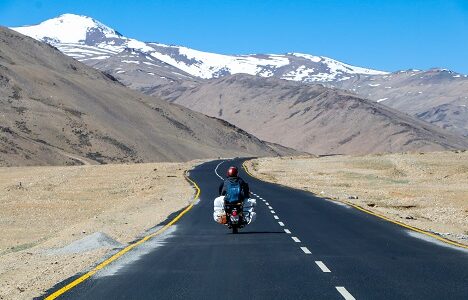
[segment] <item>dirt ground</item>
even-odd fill
[[[370,210],[415,227],[436,233],[446,238],[468,245],[468,152],[454,151],[450,152],[412,153],[359,156],[298,157],[264,158],[248,161],[247,166],[252,173],[265,180],[300,189],[308,190],[319,196],[349,201]]]
[[[72,252],[66,246],[85,237],[105,236],[115,244],[126,244],[134,240],[146,230],[165,220],[170,214],[188,205],[194,194],[194,190],[184,178],[184,171],[193,167],[197,162],[188,163],[152,163],[148,164],[57,167],[34,167],[0,168],[0,299],[29,299],[39,295],[60,281],[89,268],[112,250],[112,246],[98,247]],[[61,247],[67,251],[60,251]]]

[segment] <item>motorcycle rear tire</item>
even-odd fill
[[[233,234],[237,234],[238,232],[238,227],[237,226],[233,226],[232,228],[232,232]]]

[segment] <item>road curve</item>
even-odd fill
[[[212,220],[212,205],[221,179],[230,165],[241,166],[242,160],[228,161],[214,161],[201,165],[190,172],[190,178],[196,182],[201,190],[200,201],[173,226],[163,234],[140,245],[88,279],[62,295],[64,299],[296,299],[468,299],[468,251],[440,244],[410,235],[407,229],[357,210],[316,197],[309,193],[263,182],[241,171],[241,176],[248,181],[258,204],[256,222],[242,230],[236,235]],[[53,291],[65,285],[69,280],[56,286]]]

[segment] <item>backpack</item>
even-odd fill
[[[234,182],[228,181],[226,185],[226,190],[225,201],[229,203],[233,203],[241,201],[243,201],[244,195],[239,181]]]

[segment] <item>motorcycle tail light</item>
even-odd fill
[[[237,211],[233,211],[232,214],[233,216],[237,216]]]

